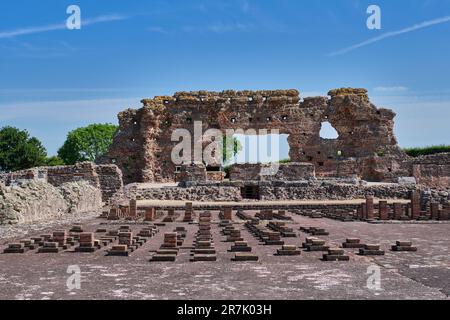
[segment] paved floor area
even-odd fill
[[[376,225],[359,222],[343,222],[326,219],[313,219],[292,214],[293,221],[287,224],[296,230],[297,238],[283,238],[287,244],[301,245],[307,235],[299,230],[300,226],[313,226],[326,228],[330,235],[321,237],[335,247],[350,237],[357,237],[367,243],[379,243],[386,252],[386,256],[374,257],[357,256],[354,249],[345,249],[350,258],[350,262],[321,262],[322,252],[302,252],[300,256],[274,256],[279,246],[265,246],[246,230],[241,220],[235,219],[236,228],[242,229],[242,235],[259,257],[259,262],[231,262],[232,253],[228,252],[231,244],[226,242],[217,223],[212,228],[217,257],[217,262],[190,262],[190,247],[199,226],[180,222],[170,223],[159,227],[160,232],[128,257],[105,257],[107,247],[92,253],[75,253],[70,250],[55,254],[37,254],[35,250],[22,254],[0,254],[0,299],[309,299],[448,299],[450,292],[450,224],[384,224]],[[164,233],[173,231],[178,225],[187,228],[187,237],[175,262],[148,262],[153,250],[158,249],[162,242]],[[102,219],[83,221],[84,231],[95,231],[98,227],[115,230],[126,222],[108,222]],[[68,267],[77,265],[81,271],[81,289],[69,290],[66,284],[71,274],[67,273]],[[397,240],[410,240],[419,250],[413,253],[391,252],[388,248]],[[367,273],[375,266],[380,267],[381,275],[380,290],[370,290],[367,285],[371,275]],[[132,223],[131,227],[136,233],[146,225]],[[54,226],[48,230],[44,230],[36,235],[56,230]],[[218,212],[213,212],[213,220],[218,221]]]

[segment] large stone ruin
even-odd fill
[[[194,124],[201,120],[204,132],[209,129],[217,129],[224,132],[228,129],[257,130],[265,129],[269,130],[278,129],[280,134],[287,134],[290,151],[290,159],[297,169],[289,176],[289,180],[303,180],[311,175],[312,170],[317,177],[358,178],[369,181],[386,182],[397,182],[400,177],[415,177],[418,182],[437,187],[448,186],[450,177],[448,156],[428,157],[413,159],[407,156],[398,145],[394,133],[394,121],[395,113],[391,110],[377,107],[371,103],[365,89],[346,88],[329,91],[329,97],[312,97],[301,100],[298,90],[255,91],[224,91],[220,93],[203,91],[193,92],[180,92],[172,96],[158,96],[153,99],[142,100],[143,107],[137,110],[129,108],[118,115],[120,128],[108,153],[101,161],[115,164],[122,170],[124,183],[143,182],[175,182],[187,176],[189,181],[196,176],[198,181],[208,180],[213,181],[223,181],[222,173],[217,173],[217,168],[203,168],[198,164],[188,173],[181,168],[176,166],[171,160],[171,151],[177,143],[171,141],[172,132],[177,129],[187,129],[194,137]],[[247,166],[232,168],[230,178],[236,180],[261,180],[257,177],[248,174],[259,168]],[[320,137],[320,130],[325,122],[331,123],[339,135],[337,139],[324,139]]]

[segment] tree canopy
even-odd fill
[[[0,129],[0,171],[14,171],[21,170],[33,167],[45,165],[46,161],[47,153],[41,142],[36,137],[31,137],[27,131],[12,127],[7,126]]]
[[[108,124],[93,124],[86,127],[79,128],[68,133],[67,139],[63,145],[58,151],[58,156],[68,165],[83,161],[93,161],[100,156],[106,153],[113,140],[113,137],[118,128],[116,125]]]

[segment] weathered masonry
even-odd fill
[[[110,197],[123,187],[122,174],[117,166],[113,165],[96,165],[90,162],[82,162],[74,165],[47,167],[39,167],[8,173],[0,174],[0,182],[7,186],[22,181],[38,181],[48,183],[56,188],[66,183],[85,181],[85,182],[101,191],[103,201],[107,201]]]
[[[287,134],[292,163],[308,163],[314,165],[316,177],[357,177],[370,181],[397,181],[399,177],[406,177],[420,174],[421,167],[414,163],[399,147],[393,131],[395,113],[389,109],[378,108],[370,102],[366,89],[343,88],[330,91],[328,97],[312,97],[301,100],[298,90],[255,91],[191,92],[180,92],[172,96],[158,96],[153,99],[142,100],[143,107],[137,110],[129,108],[118,115],[120,128],[107,155],[101,162],[115,164],[122,170],[124,183],[139,182],[170,182],[176,180],[176,174],[179,170],[171,160],[171,150],[178,143],[170,141],[173,131],[180,128],[189,130],[193,136],[194,122],[201,121],[203,125],[203,132],[209,129],[219,129],[225,133],[225,129],[266,130],[278,129],[280,134]],[[320,130],[326,121],[333,126],[339,135],[337,139],[324,139],[320,137]],[[430,168],[426,167],[429,174]]]

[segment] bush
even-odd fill
[[[441,153],[445,153],[450,152],[450,146],[448,145],[439,145],[437,146],[431,146],[419,148],[418,147],[414,148],[405,148],[404,150],[408,155],[412,157],[416,157]]]

